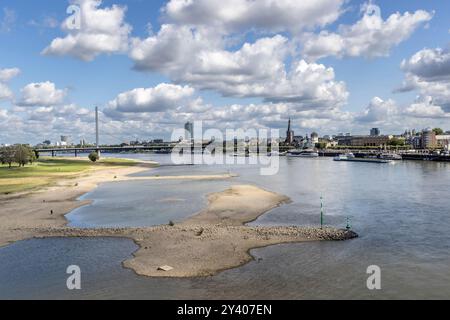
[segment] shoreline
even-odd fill
[[[248,185],[233,186],[225,191],[208,195],[208,206],[193,216],[173,226],[160,226],[141,228],[115,228],[81,229],[67,227],[68,222],[65,215],[77,208],[90,204],[90,200],[80,201],[76,199],[96,188],[100,183],[143,180],[212,180],[233,178],[233,175],[130,177],[128,175],[150,170],[149,163],[138,163],[134,166],[118,168],[110,168],[82,174],[78,177],[60,181],[54,186],[27,194],[0,199],[3,210],[0,214],[0,247],[19,241],[34,238],[71,237],[105,237],[128,238],[134,241],[139,248],[130,259],[123,262],[123,266],[132,270],[139,275],[151,277],[175,277],[179,278],[212,276],[222,271],[241,266],[253,260],[249,250],[278,244],[309,241],[345,240],[357,237],[355,232],[330,228],[323,229],[306,227],[251,227],[244,225],[255,220],[265,213],[290,201],[288,197]],[[169,266],[174,269],[167,271],[157,270],[163,266]]]

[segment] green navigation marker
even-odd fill
[[[324,219],[323,201],[323,197],[322,196],[320,197],[321,201],[321,217],[320,221],[321,225],[321,229],[323,229]]]

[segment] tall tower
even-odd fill
[[[287,134],[286,135],[286,139],[285,143],[289,145],[292,145],[294,141],[294,132],[291,128],[291,118],[289,118]]]
[[[194,138],[194,127],[193,123],[189,122],[188,121],[185,125],[185,129],[186,135],[185,140],[188,141],[192,141]]]
[[[98,108],[96,105],[95,110],[95,116],[96,134],[96,146],[97,150],[96,151],[99,157],[100,157],[99,142],[99,121],[98,112]]]

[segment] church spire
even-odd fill
[[[291,145],[293,144],[294,140],[294,132],[292,131],[291,124],[291,118],[289,118],[288,127],[286,138],[286,144]]]

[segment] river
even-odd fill
[[[336,162],[329,158],[312,159],[280,158],[280,172],[274,176],[261,176],[258,166],[245,165],[233,166],[170,166],[169,156],[140,154],[120,156],[156,160],[164,165],[139,175],[174,175],[222,173],[232,172],[240,176],[227,181],[132,181],[103,184],[82,198],[95,200],[91,205],[77,209],[68,215],[69,224],[76,227],[131,226],[149,226],[181,220],[194,214],[205,206],[207,193],[221,191],[234,184],[251,184],[289,196],[293,203],[274,209],[260,218],[251,225],[317,225],[320,220],[320,198],[323,197],[325,223],[337,227],[345,227],[348,220],[360,238],[346,242],[321,242],[280,245],[251,251],[256,260],[237,269],[225,271],[216,276],[202,279],[154,279],[137,276],[133,271],[122,268],[121,262],[129,258],[138,247],[129,239],[65,239],[25,240],[0,249],[0,298],[101,299],[113,298],[164,299],[388,299],[449,298],[450,294],[450,183],[450,164],[433,162],[398,162],[391,164]],[[73,264],[80,265],[82,272],[82,291],[70,291],[66,289],[66,267]],[[381,268],[382,290],[371,291],[366,288],[367,268],[373,264]]]

